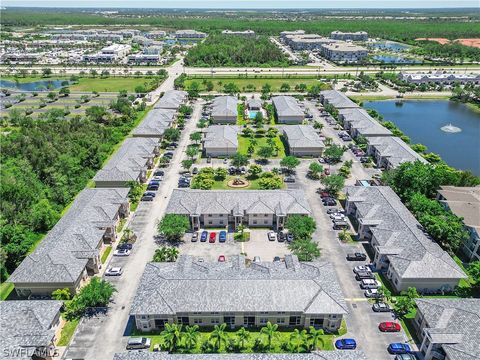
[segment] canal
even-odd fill
[[[450,166],[463,170],[469,170],[480,176],[480,115],[464,104],[445,100],[404,100],[400,106],[394,99],[385,101],[364,101],[364,107],[378,111],[385,119],[394,123],[410,138],[412,143],[421,143],[428,147],[428,151],[439,154]],[[462,130],[455,133],[445,131],[440,128],[450,124]]]

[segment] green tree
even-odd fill
[[[253,129],[249,127],[245,127],[242,131],[243,136],[244,136],[248,138],[253,137],[254,135],[254,131]]]
[[[167,322],[164,326],[165,326],[164,330],[161,333],[163,343],[168,351],[173,352],[178,349],[181,340],[182,334],[182,324],[174,324],[176,323],[171,324]]]
[[[168,128],[164,131],[164,135],[163,136],[166,141],[172,142],[176,142],[180,139],[181,133],[179,129],[175,128]]]
[[[339,191],[344,188],[345,179],[344,177],[340,175],[333,174],[320,179],[321,182],[324,187],[325,191],[326,191],[334,195],[338,194]]]
[[[275,150],[268,146],[263,146],[258,149],[257,154],[261,159],[265,159],[266,160],[271,157],[273,156],[273,151]]]
[[[191,167],[193,165],[193,161],[188,159],[181,161],[182,168],[183,168],[188,171]]]
[[[319,174],[323,172],[323,166],[316,162],[312,162],[309,166],[308,176],[313,179],[319,179],[320,177],[320,175]]]
[[[286,92],[290,91],[290,85],[287,83],[282,83],[280,87],[280,91],[282,92]]]
[[[202,139],[202,133],[200,132],[193,132],[190,136],[190,140],[195,142],[197,145]]]
[[[470,263],[467,269],[467,272],[471,279],[474,286],[478,288],[479,286],[480,288],[480,261],[475,261]]]
[[[312,261],[316,258],[320,256],[320,250],[317,243],[309,239],[296,239],[288,245],[289,250],[295,255],[297,256],[300,261]]]
[[[214,350],[215,348],[217,352],[221,349],[222,345],[226,345],[228,339],[227,335],[225,331],[226,325],[225,323],[221,323],[223,324],[213,326],[215,327],[211,334],[209,339],[213,342]]]
[[[331,145],[325,149],[324,154],[323,152],[324,157],[328,158],[331,162],[336,163],[340,162],[344,152],[344,148],[335,144]]]
[[[220,167],[216,168],[215,167],[214,174],[214,179],[218,181],[222,181],[225,180],[228,174],[228,173],[227,169]]]
[[[272,190],[279,189],[283,186],[283,182],[281,178],[277,175],[274,174],[270,172],[265,172],[261,174],[260,179],[258,182],[260,189],[267,190]]]
[[[186,155],[192,160],[198,155],[198,147],[196,146],[188,146],[186,151]]]
[[[65,288],[61,289],[58,289],[52,292],[52,298],[55,300],[62,300],[66,301],[71,299],[71,294],[69,288]]]
[[[244,350],[246,348],[246,344],[251,336],[249,331],[242,327],[236,333],[238,344],[238,346],[240,350]]]
[[[291,172],[300,164],[300,160],[297,157],[293,156],[287,156],[283,158],[280,163],[281,166],[286,168]]]
[[[324,347],[324,343],[323,339],[324,333],[323,329],[316,329],[312,326],[310,326],[309,329],[307,337],[309,344],[309,350],[312,351],[319,349],[321,349]]]
[[[294,352],[299,353],[307,351],[308,347],[307,342],[307,333],[305,329],[300,331],[299,329],[294,329],[290,336],[289,341]]]
[[[285,222],[285,226],[294,237],[296,239],[311,239],[311,235],[315,232],[316,228],[316,224],[314,219],[308,216],[294,215],[290,215]]]
[[[214,85],[212,81],[207,81],[205,84],[205,86],[206,90],[210,92],[211,91],[214,89]]]
[[[91,119],[91,120],[99,123],[103,123],[107,113],[106,109],[102,106],[91,106],[85,110],[85,115]]]
[[[65,97],[69,96],[70,94],[70,89],[67,87],[63,87],[59,90],[59,94]]]
[[[198,82],[194,81],[192,81],[188,89],[188,94],[190,98],[197,98],[199,95],[200,86]]]
[[[44,232],[52,228],[59,219],[60,215],[52,206],[48,199],[42,199],[31,208],[31,223],[34,230],[37,231]]]
[[[248,170],[248,172],[249,176],[253,179],[255,179],[259,177],[262,172],[263,171],[261,166],[256,164],[251,164]]]
[[[234,154],[231,160],[231,165],[237,168],[248,165],[248,157],[242,154],[238,153],[237,153],[235,154]]]
[[[267,340],[267,344],[266,344],[268,349],[272,349],[272,343],[274,339],[278,338],[279,334],[278,329],[278,325],[276,324],[272,324],[271,322],[267,322],[266,326],[262,327],[260,331],[260,333],[266,336]]]
[[[396,314],[399,318],[403,318],[406,315],[411,312],[415,309],[415,299],[419,297],[419,295],[416,289],[417,288],[409,287],[407,291],[403,291],[400,297],[398,297],[396,302],[394,305],[394,310]]]
[[[179,241],[185,233],[190,227],[189,219],[186,216],[174,214],[166,214],[163,218],[158,225],[158,232],[162,234],[170,241]]]
[[[194,326],[186,325],[185,330],[182,335],[184,342],[185,346],[187,350],[191,351],[196,348],[200,334],[199,331],[199,326],[197,325],[192,325]]]
[[[255,116],[254,121],[257,127],[262,127],[264,123],[264,118],[262,112],[258,111]]]

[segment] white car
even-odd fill
[[[120,267],[109,267],[105,272],[105,276],[118,276],[122,275],[123,271],[124,270]]]
[[[380,297],[380,292],[379,294],[378,289],[367,289],[364,293],[365,297],[370,298],[376,298]]]
[[[356,266],[353,268],[353,272],[356,273],[358,273],[360,271],[368,271],[370,272],[371,270],[369,266],[363,265],[359,265],[361,266]]]
[[[157,181],[161,181],[163,180],[163,176],[154,176],[152,179],[152,180]]]
[[[126,249],[117,249],[116,251],[115,249],[114,256],[129,256],[130,254],[130,250]]]
[[[360,287],[363,289],[378,289],[381,285],[381,284],[378,280],[370,279],[363,279],[360,284]]]
[[[330,217],[333,221],[343,221],[345,220],[345,216],[340,214],[331,214]]]
[[[276,241],[277,239],[277,234],[275,232],[271,231],[269,233],[268,231],[267,237],[268,235],[268,240],[271,241]]]

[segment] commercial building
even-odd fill
[[[368,39],[368,33],[364,31],[352,32],[331,31],[330,38],[337,40],[348,41],[367,41]]]
[[[124,44],[114,44],[109,46],[102,48],[100,52],[93,54],[88,54],[83,56],[83,60],[87,62],[102,63],[109,63],[116,62],[124,58],[131,50],[131,46]]]
[[[177,30],[174,35],[175,35],[175,38],[182,39],[186,39],[190,38],[194,39],[201,38],[206,38],[207,34],[202,32],[200,32],[193,30]]]
[[[449,85],[456,84],[465,84],[469,83],[476,84],[480,84],[480,74],[461,74],[449,73],[438,72],[434,73],[417,73],[413,74],[409,73],[400,73],[399,78],[404,81],[417,84],[429,83]]]
[[[383,126],[374,119],[363,109],[355,107],[356,108],[344,108],[338,110],[339,114],[338,115],[340,121],[342,121],[345,130],[348,131],[352,138],[357,138],[358,136],[362,136],[368,139],[378,137],[391,137],[392,132]]]
[[[287,126],[283,126],[282,129],[284,136],[287,141],[290,155],[299,156],[316,156],[320,157],[325,147],[318,134],[311,125],[291,125]]]
[[[359,108],[359,105],[354,102],[348,98],[345,94],[336,90],[325,90],[320,92],[320,101],[324,106],[329,105],[333,106],[337,109],[354,108]]]
[[[126,217],[129,211],[128,194],[129,188],[86,188],[76,198],[65,214],[49,232],[33,252],[26,257],[9,278],[8,282],[14,283],[17,294],[21,297],[27,297],[31,295],[50,295],[56,289],[68,288],[73,294],[89,275],[97,274],[101,265],[100,258],[106,244],[116,241],[116,226],[120,219]]]
[[[159,144],[158,139],[137,137],[132,137],[125,140],[117,151],[113,155],[104,167],[97,172],[93,179],[95,182],[96,187],[127,187],[130,181],[136,181],[141,183],[146,181],[147,170],[152,168],[154,164],[154,158],[159,154]]]
[[[355,63],[359,62],[364,59],[368,56],[368,50],[364,47],[345,42],[336,42],[322,45],[322,56],[329,60],[334,62],[349,63]]]
[[[54,354],[54,344],[59,338],[63,322],[60,317],[60,311],[63,305],[63,301],[45,300],[26,301],[16,300],[0,302],[0,350],[3,359],[50,359]]]
[[[237,31],[227,30],[223,30],[221,35],[232,36],[251,37],[255,37],[255,31],[251,30]]]
[[[297,101],[294,97],[290,96],[276,96],[272,98],[272,103],[274,108],[276,119],[278,123],[293,124],[298,124],[302,123],[305,117],[304,111],[299,105]]]
[[[165,130],[171,126],[175,119],[176,115],[176,111],[171,109],[166,109],[160,108],[156,109],[154,108],[148,112],[148,113],[138,126],[134,129],[132,133],[133,137],[138,137],[161,138]]]
[[[336,42],[337,41],[315,34],[303,34],[299,35],[286,35],[284,38],[284,42],[293,50],[299,51],[312,50],[318,50],[322,48],[322,45],[329,44]]]
[[[480,260],[480,186],[472,187],[441,186],[437,196],[438,201],[447,209],[459,217],[461,217],[466,228],[469,234],[469,238],[463,243],[462,249],[471,261],[476,261]]]
[[[154,106],[155,110],[160,108],[165,109],[169,109],[178,110],[182,104],[184,104],[187,100],[188,93],[185,91],[174,90],[170,90],[165,92],[163,96],[158,101]]]
[[[293,31],[282,31],[280,34],[280,38],[283,39],[287,36],[292,35],[304,35],[305,33],[305,31],[303,30],[295,30]]]
[[[161,58],[159,53],[155,54],[154,54],[138,53],[140,54],[135,54],[128,56],[128,61],[129,63],[138,64],[157,64],[159,63]]]
[[[252,227],[271,227],[275,229],[283,229],[286,219],[291,215],[310,215],[311,211],[304,193],[299,190],[208,190],[174,189],[169,203],[165,212],[188,216],[193,230],[208,227],[223,227],[230,226],[235,228],[240,224]]]
[[[348,311],[333,265],[327,262],[300,262],[295,255],[285,255],[285,262],[256,262],[247,267],[243,255],[229,257],[227,262],[200,262],[192,256],[181,256],[176,263],[148,263],[134,298],[130,314],[135,317],[135,324],[138,330],[146,332],[161,330],[165,323],[177,323],[185,325],[211,326],[224,323],[231,327],[261,327],[269,322],[284,326],[307,327],[312,326],[334,332],[340,328],[343,317]]]
[[[131,351],[122,353],[116,353],[113,360],[253,360],[339,360],[366,360],[365,354],[359,350],[350,350],[348,351],[337,350],[333,351],[315,351],[308,353],[284,353],[280,354],[266,353],[245,354],[239,353],[213,354],[172,354],[164,352]]]
[[[212,103],[211,122],[214,124],[235,124],[237,120],[238,112],[237,106],[238,102],[238,98],[231,96],[221,96],[215,98]]]
[[[377,167],[388,170],[393,169],[405,162],[410,162],[419,161],[423,163],[428,163],[421,155],[416,152],[400,138],[391,136],[376,136],[367,138],[368,145],[367,150],[367,155],[372,156],[374,159]]]
[[[215,157],[228,157],[234,155],[238,150],[238,135],[241,130],[239,126],[231,125],[212,125],[205,130],[205,137],[203,143],[204,152],[206,156]]]
[[[353,216],[358,224],[358,239],[368,240],[372,247],[374,254],[373,264],[378,270],[383,272],[397,291],[404,291],[411,287],[415,287],[419,293],[446,292],[453,291],[461,279],[468,278],[448,253],[442,250],[438,244],[423,231],[421,226],[415,218],[402,203],[400,199],[390,187],[384,186],[365,187],[361,186],[346,186],[346,203],[345,208],[348,215]]]
[[[417,312],[413,323],[421,342],[420,351],[424,360],[472,360],[480,358],[480,299],[442,299],[438,298],[432,299],[423,298],[415,300],[417,307]]]

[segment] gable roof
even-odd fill
[[[133,130],[132,135],[135,136],[147,136],[158,137],[162,136],[165,130],[169,128],[175,117],[176,111],[172,109],[154,108],[148,112],[148,113],[138,126]]]
[[[364,109],[356,108],[347,108],[339,110],[339,114],[343,120],[344,124],[347,123],[350,125],[351,129],[354,129],[360,134],[367,137],[370,136],[380,136],[392,135],[392,132],[379,123],[368,114]]]
[[[283,96],[278,96],[272,97],[272,102],[275,108],[276,112],[279,117],[286,116],[304,116],[304,111],[300,107],[297,101],[294,97],[290,96],[285,96],[281,95]]]
[[[451,211],[456,215],[463,218],[464,224],[472,228],[476,229],[480,235],[480,184],[475,187],[466,187],[442,186],[438,192],[443,198],[439,200],[441,203],[446,204]]]
[[[240,131],[241,130],[239,126],[229,125],[210,125],[205,131],[204,148],[208,149],[219,148],[238,148],[238,139],[237,137]]]
[[[315,130],[311,125],[291,125],[289,126],[283,126],[282,129],[285,136],[287,137],[289,146],[292,148],[321,148],[321,149],[325,147],[318,134]]]
[[[387,158],[392,167],[396,167],[405,162],[413,162],[418,160],[423,163],[428,163],[421,155],[416,152],[407,144],[401,139],[397,137],[383,136],[381,137],[371,137],[367,140],[369,145],[374,148],[378,152],[381,157]]]
[[[187,97],[188,93],[185,91],[174,90],[170,90],[165,92],[163,96],[158,101],[154,106],[154,108],[158,108],[171,109],[178,110],[179,106],[180,107]]]
[[[232,96],[219,96],[214,99],[212,105],[212,109],[211,116],[214,117],[228,116],[237,117],[238,113],[237,107],[238,99]]]
[[[256,263],[246,268],[244,256],[234,256],[224,263],[210,262],[212,263],[198,262],[195,257],[183,256],[175,263],[149,263],[146,267],[132,305],[131,315],[152,314],[173,314],[189,312],[273,312],[278,311],[299,312],[309,314],[347,314],[347,307],[332,264],[324,262],[301,262],[293,255],[287,255],[288,261],[276,263],[274,262]],[[193,298],[190,294],[197,294]]]
[[[328,103],[338,109],[345,108],[356,108],[360,107],[343,93],[335,90],[325,90],[320,92],[320,98],[323,104]]]

